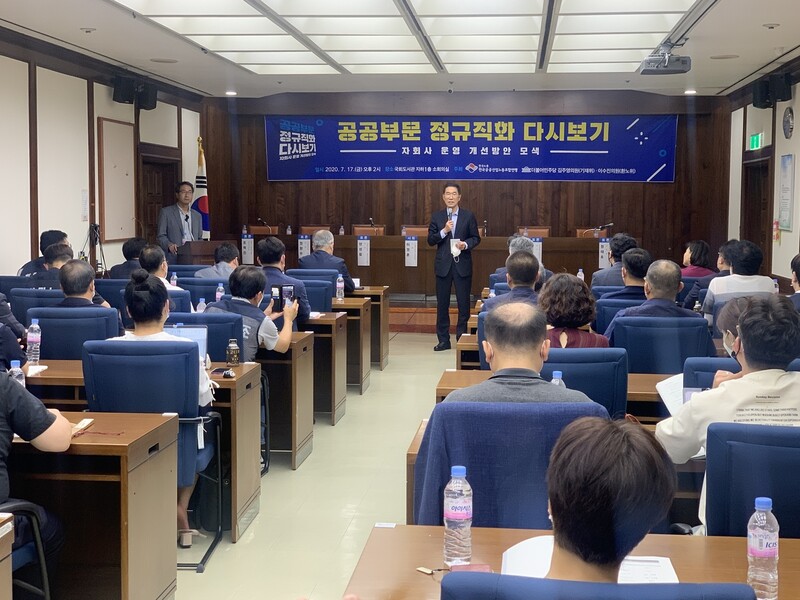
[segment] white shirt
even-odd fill
[[[184,243],[188,241],[194,241],[191,229],[191,217],[190,212],[184,212],[179,206],[181,217],[180,217],[182,229],[182,239]]]
[[[716,277],[710,281],[706,297],[702,309],[710,325],[713,323],[713,309],[715,304],[724,303],[734,298],[752,296],[761,296],[775,293],[774,282],[769,277],[758,275],[752,275],[748,276],[732,274],[725,277]]]

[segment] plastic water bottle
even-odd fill
[[[178,281],[177,274],[174,272],[173,272],[170,279],[170,284],[173,286],[177,286],[177,279]]]
[[[343,278],[341,274],[339,274],[336,281],[336,297],[337,301],[342,301],[344,298],[344,282]]]
[[[247,229],[247,225],[245,223],[242,228],[242,235],[246,235],[248,233]]]
[[[472,489],[466,479],[466,468],[462,466],[451,466],[451,479],[444,490],[444,504],[443,517],[445,530],[444,535],[444,563],[448,566],[469,564],[471,560],[471,553],[472,493]]]
[[[339,231],[339,235],[343,235],[345,234],[345,230],[343,225],[340,225]]]
[[[287,225],[286,230],[286,235],[292,235],[292,229],[291,225]]]
[[[28,364],[36,366],[35,365],[39,365],[41,337],[41,329],[38,323],[38,319],[32,319],[27,335],[27,349],[26,353]]]
[[[225,293],[224,285],[220,282],[217,287],[216,289],[215,296],[215,300],[216,302],[220,302],[222,298],[222,297]]]
[[[773,278],[773,280],[774,290],[775,294],[779,294],[780,290],[778,280],[777,278]]]
[[[747,582],[754,590],[758,600],[776,600],[778,596],[778,566],[779,526],[775,517],[772,512],[772,498],[758,497],[755,501],[755,512],[749,520],[747,528],[748,532],[747,552],[748,556],[748,571]]]
[[[582,268],[579,268],[577,274],[578,279],[582,280],[580,281],[585,281],[585,276],[584,272]]]
[[[197,313],[201,313],[205,311],[207,306],[206,301],[205,303],[205,298],[201,297],[196,307],[196,311]]]
[[[20,366],[20,360],[12,360],[10,363],[11,367],[9,373],[12,379],[16,381],[25,387],[25,375]]]
[[[563,374],[562,371],[553,371],[552,379],[551,380],[551,384],[561,387],[566,387],[566,386],[562,378]]]
[[[401,228],[401,234],[402,236],[406,236],[407,234],[406,226],[404,224]]]
[[[496,297],[496,295],[495,288],[490,288],[488,298],[492,298]]]
[[[695,303],[693,307],[693,311],[696,313],[701,313],[702,311],[702,307],[700,302],[698,298]]]
[[[525,226],[524,229],[524,237],[529,237],[529,230],[527,226]]]

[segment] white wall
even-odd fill
[[[738,239],[740,235],[742,180],[742,156],[745,141],[744,132],[744,117],[745,111],[742,107],[731,114],[730,163],[728,234],[728,239]]]
[[[800,132],[797,127],[794,133],[790,139],[785,139],[782,128],[783,115],[786,107],[791,107],[797,116],[800,109],[800,102],[796,101],[797,85],[792,96],[796,99],[786,102],[779,102],[776,107],[776,130],[774,136],[774,219],[778,219],[780,203],[781,155],[794,154],[795,167],[794,172],[794,205],[792,225],[792,231],[780,231],[780,241],[773,241],[772,254],[772,273],[791,278],[790,262],[800,249],[800,201],[798,195],[800,184],[798,177],[800,154]]]
[[[157,144],[174,148],[178,148],[178,107],[174,105],[158,102],[155,109],[147,111],[139,111],[140,142]]]
[[[182,180],[189,181],[194,183],[197,171],[197,139],[200,130],[199,113],[183,108],[185,109],[181,109],[182,167]],[[207,146],[204,140],[204,149]],[[207,162],[210,158],[206,156]]]
[[[30,185],[28,83],[28,64],[0,56],[0,125],[0,160],[4,200],[3,205],[3,217],[0,221],[0,237],[3,241],[4,250],[0,255],[0,274],[16,274],[17,269],[30,259]]]

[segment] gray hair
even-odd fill
[[[652,262],[648,269],[645,279],[649,284],[653,296],[657,298],[669,299],[674,301],[679,291],[681,282],[681,274],[680,267],[672,261],[663,259]]]
[[[522,236],[518,236],[509,241],[508,245],[509,255],[513,254],[520,251],[526,252],[532,255],[534,254],[534,243],[529,238]]]
[[[318,250],[330,245],[334,244],[334,237],[332,233],[328,230],[318,230],[313,234],[312,238],[312,242],[313,250]]]

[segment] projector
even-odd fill
[[[681,74],[689,72],[691,68],[691,58],[687,56],[680,56],[669,54],[657,54],[646,57],[642,62],[640,68],[640,74],[645,75],[660,75]]]

